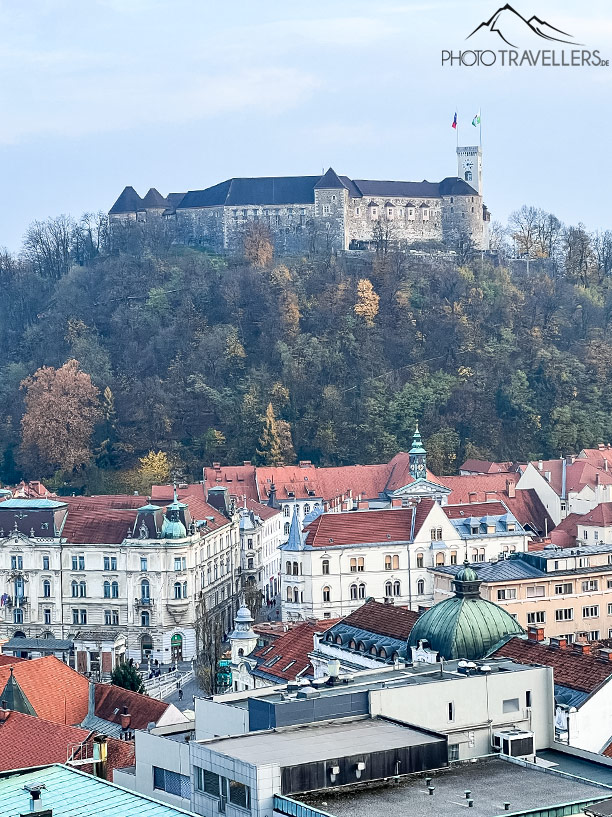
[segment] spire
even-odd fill
[[[300,551],[304,549],[302,537],[301,524],[299,520],[297,503],[294,507],[293,515],[290,528],[289,537],[287,542],[283,549],[293,551]]]
[[[412,446],[409,452],[409,467],[410,473],[414,480],[422,479],[426,479],[426,451],[423,446],[422,441],[417,422],[413,437]]]
[[[425,450],[422,444],[422,440],[417,421],[415,427],[415,431],[413,437],[412,446],[409,453],[421,453],[426,454]]]

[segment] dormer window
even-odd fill
[[[511,522],[510,521],[507,525],[507,531],[510,532],[514,532],[516,531],[516,527],[515,523]]]
[[[479,533],[479,526],[477,525],[471,525],[471,534],[474,535],[478,535]]]

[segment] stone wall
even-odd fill
[[[347,215],[349,246],[351,241],[364,242],[387,240],[391,242],[410,243],[425,241],[439,241],[443,239],[440,199],[420,199],[363,197],[359,199],[350,198]]]

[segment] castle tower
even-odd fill
[[[478,194],[482,196],[482,147],[478,146],[457,146],[458,171],[457,175],[477,190]]]

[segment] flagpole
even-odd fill
[[[457,123],[456,132],[456,144],[458,150],[459,144],[459,121],[458,110],[458,106],[456,106]]]
[[[480,148],[482,148],[482,112],[480,106],[479,108],[479,140]]]

